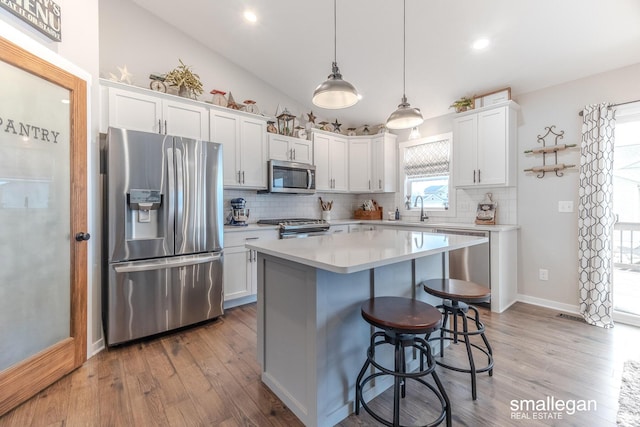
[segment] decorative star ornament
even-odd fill
[[[332,124],[334,128],[334,131],[338,133],[340,132],[340,128],[342,124],[338,122],[337,118]]]
[[[307,113],[308,121],[309,122],[315,124],[316,116],[314,115],[312,111],[309,112],[311,113]]]
[[[119,81],[122,82],[132,85],[132,79],[133,75],[128,71],[126,66],[125,64],[122,68],[118,67],[117,67],[120,72],[120,76]]]

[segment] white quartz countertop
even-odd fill
[[[252,241],[247,243],[246,247],[261,253],[289,260],[313,267],[339,273],[351,273],[462,248],[488,242],[488,238],[459,235],[437,234],[420,231],[397,230],[385,229],[345,234],[333,234],[297,239],[287,239],[272,241]]]
[[[365,220],[367,221],[352,219],[340,219],[330,221],[330,225],[359,224],[366,224],[388,226],[400,226],[415,229],[432,229],[436,228],[485,231],[490,231],[494,232],[507,231],[519,229],[519,225],[512,224],[480,225],[473,223],[434,222],[425,221],[427,222],[399,220]]]
[[[520,226],[513,224],[483,225],[479,225],[472,223],[446,223],[442,222],[438,223],[398,220],[400,221],[390,220],[368,220],[366,221],[354,219],[338,219],[329,221],[330,224],[334,226],[350,224],[367,224],[387,226],[400,226],[415,229],[431,229],[438,228],[451,229],[472,230],[497,232],[515,230]],[[245,226],[238,226],[224,225],[224,232],[238,232],[260,230],[278,229],[278,225],[265,225],[252,223]]]

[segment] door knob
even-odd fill
[[[90,235],[89,233],[82,232],[78,232],[75,236],[75,240],[78,241],[85,241],[89,240],[91,236]]]

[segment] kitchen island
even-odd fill
[[[358,233],[336,234],[307,238],[250,243],[245,246],[258,252],[258,359],[262,369],[262,380],[296,415],[306,426],[332,426],[348,416],[353,410],[356,377],[364,361],[372,329],[360,316],[360,305],[364,300],[377,296],[399,296],[414,298],[433,304],[440,303],[417,286],[424,279],[446,277],[448,251],[488,242],[486,238],[401,230],[375,230]],[[363,392],[365,399],[370,400],[391,385],[390,378],[377,381]],[[392,355],[392,349],[381,349],[378,353],[383,359]]]

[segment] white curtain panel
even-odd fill
[[[586,106],[583,112],[580,171],[578,236],[580,311],[587,323],[606,328],[613,328],[612,279],[613,268],[612,251],[612,239],[614,216],[612,208],[614,131],[615,123],[614,111],[607,102],[602,104]]]

